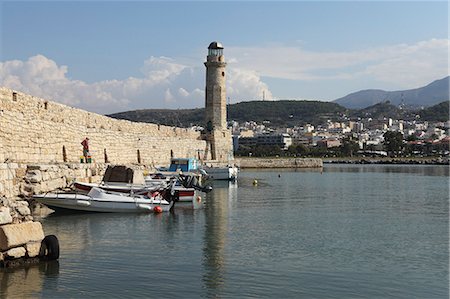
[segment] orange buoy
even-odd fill
[[[154,212],[155,213],[161,213],[163,211],[161,207],[160,206],[156,206],[156,208],[155,206],[153,210]]]
[[[201,196],[197,196],[196,200],[198,201],[196,202],[201,202],[202,199]]]

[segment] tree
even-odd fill
[[[342,144],[340,147],[342,154],[345,156],[353,157],[353,154],[359,150],[359,144],[350,137],[346,137],[342,139]]]
[[[289,146],[288,151],[289,154],[298,156],[305,155],[309,150],[305,145],[301,144],[295,144],[297,145],[293,145]]]
[[[402,151],[403,145],[403,136],[400,132],[388,131],[383,135],[384,139],[384,147],[387,152],[390,156],[394,156],[398,154]]]

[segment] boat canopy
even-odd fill
[[[170,164],[169,171],[174,172],[180,170],[183,172],[187,172],[195,170],[199,169],[198,168],[198,164],[197,159],[191,158],[172,158]]]
[[[118,183],[144,184],[144,179],[143,175],[142,170],[138,169],[134,169],[121,165],[109,165],[106,170],[102,180],[103,182]]]

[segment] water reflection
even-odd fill
[[[43,288],[56,290],[59,273],[59,261],[49,261],[47,262],[42,262],[35,264],[29,264],[20,267],[0,269],[0,298],[16,298],[33,297],[42,292]]]
[[[203,260],[204,273],[203,280],[207,291],[206,298],[212,298],[221,297],[224,290],[224,286],[226,271],[225,249],[227,241],[228,223],[228,215],[231,202],[237,200],[237,183],[225,182],[214,182],[213,191],[208,194],[207,201],[207,206],[205,210],[205,232],[204,237]]]

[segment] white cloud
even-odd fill
[[[272,94],[266,84],[262,82],[260,78],[255,71],[232,68],[230,67],[228,76],[227,87],[227,95],[230,99],[232,103],[243,101],[256,100],[262,100],[264,95],[267,100],[273,99]]]
[[[401,87],[410,88],[417,87],[448,75],[449,39],[432,39],[425,41],[421,41],[414,44],[402,44],[378,47],[349,52],[311,52],[300,47],[284,46],[251,47],[247,48],[237,47],[227,47],[227,54],[229,60],[239,64],[240,69],[256,70],[259,76],[296,80],[319,80],[342,79],[352,80],[367,76],[372,80],[392,83]]]
[[[366,68],[364,74],[375,78],[380,81],[397,83],[401,88],[412,88],[427,84],[434,80],[442,78],[448,75],[449,71],[448,67],[448,63],[450,40],[440,39],[433,39],[431,40],[417,43],[413,45],[400,45],[392,49],[388,49],[392,52],[387,58],[371,65]]]
[[[275,97],[261,77],[265,77],[311,82],[324,82],[329,89],[332,82],[383,82],[390,86],[407,89],[421,86],[448,75],[449,39],[433,39],[412,44],[400,44],[349,52],[314,52],[303,49],[301,44],[288,47],[277,45],[244,48],[226,47],[227,73],[227,96],[231,103],[250,100],[271,99]],[[25,61],[13,60],[0,63],[0,85],[80,108],[105,114],[128,110],[150,108],[191,108],[204,106],[205,68],[180,63],[175,59],[164,57],[151,57],[143,62],[141,69],[142,75],[121,80],[108,80],[90,83],[79,80],[73,80],[68,77],[69,68],[41,55],[36,55]],[[301,90],[297,94],[298,98],[304,97]],[[354,92],[360,88],[354,83]]]
[[[14,60],[0,63],[0,85],[80,108],[105,114],[115,112],[135,109],[150,108],[191,108],[204,106],[204,98],[205,72],[204,68],[192,67],[180,64],[171,58],[163,57],[151,57],[145,61],[141,69],[142,77],[130,77],[124,80],[108,80],[91,83],[87,83],[79,80],[72,80],[67,77],[68,66],[58,66],[56,62],[42,55],[36,55],[25,61]],[[267,87],[254,72],[242,71],[230,68],[230,79],[227,85],[231,92],[227,95],[235,99],[251,99],[260,98],[263,89],[270,95]]]

